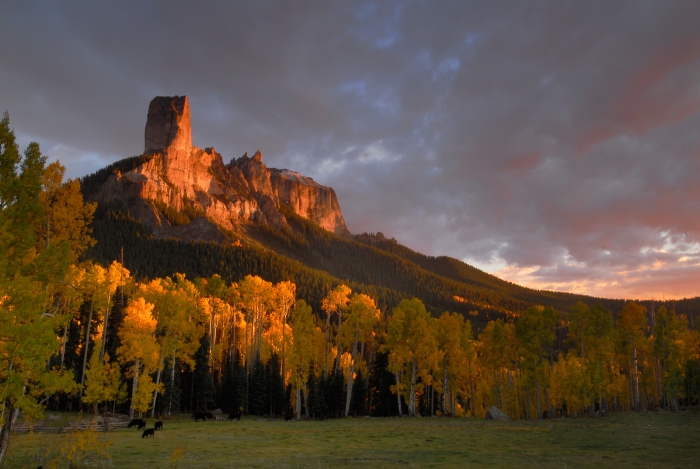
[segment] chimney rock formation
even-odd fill
[[[145,154],[163,152],[169,148],[190,152],[192,148],[191,134],[190,111],[188,100],[186,96],[177,96],[173,97],[157,97],[152,100],[149,106],[145,131]]]
[[[113,174],[100,190],[96,198],[104,203],[119,198],[130,207],[131,212],[154,229],[155,235],[224,242],[226,238],[216,225],[235,232],[240,224],[249,222],[264,223],[279,229],[288,222],[278,207],[284,203],[297,214],[338,235],[346,236],[350,234],[345,224],[336,195],[332,188],[320,185],[309,177],[284,169],[269,168],[263,163],[261,151],[257,151],[253,157],[244,156],[224,165],[221,155],[212,148],[201,149],[192,146],[189,102],[186,96],[156,97],[150,102],[145,131],[145,149],[141,165],[123,174]],[[157,207],[164,205],[178,210],[206,214],[184,227],[172,227]]]

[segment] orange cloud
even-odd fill
[[[606,121],[597,125],[583,136],[576,145],[579,155],[585,154],[591,147],[614,136],[630,132],[640,135],[655,127],[675,124],[694,114],[700,110],[700,99],[691,99],[686,88],[672,86],[665,90],[662,83],[668,79],[673,70],[700,59],[700,34],[694,37],[687,38],[660,52],[643,68],[635,76],[620,99],[611,106],[609,117]]]

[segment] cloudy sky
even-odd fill
[[[70,177],[82,176],[120,158],[141,153],[148,102],[157,95],[189,95],[195,146],[214,146],[227,160],[260,149],[268,166],[293,169],[335,188],[351,232],[379,231],[422,253],[456,257],[501,277],[531,287],[621,298],[683,298],[700,294],[700,1],[525,1],[238,2],[225,8],[220,2],[44,2],[4,1],[0,18],[0,109],[8,111],[19,142],[39,141],[44,152],[66,165]]]

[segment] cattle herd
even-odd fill
[[[139,418],[140,419],[135,419],[131,420],[127,426],[127,428],[137,427],[138,430],[144,429],[142,436],[142,438],[155,437],[155,430],[163,430],[163,422],[161,421],[156,422],[154,428],[149,429],[145,429],[146,423],[144,420]]]
[[[139,430],[143,429],[142,438],[155,437],[155,431],[163,430],[163,421],[158,421],[155,423],[154,428],[146,429],[147,422],[140,418],[132,419],[127,426],[127,428],[131,428],[135,427]],[[196,422],[200,420],[204,421],[209,420],[216,420],[214,413],[207,411],[197,411],[192,414],[191,418]],[[228,416],[228,420],[241,420],[242,408],[234,411]]]

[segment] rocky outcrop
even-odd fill
[[[145,153],[165,152],[167,150],[174,150],[189,153],[192,147],[191,134],[191,126],[189,102],[186,96],[176,96],[174,97],[157,97],[152,100],[149,106],[145,131]]]
[[[134,207],[136,214],[159,235],[191,239],[217,240],[225,235],[211,231],[216,225],[235,232],[241,223],[254,222],[268,224],[278,229],[288,223],[280,209],[280,204],[285,204],[297,214],[338,235],[349,236],[336,195],[332,188],[319,184],[309,177],[284,169],[267,168],[259,151],[252,157],[244,156],[224,164],[222,156],[213,148],[201,149],[192,145],[189,103],[186,96],[158,97],[150,102],[145,131],[145,147],[141,165],[127,172],[113,174],[101,188],[96,197],[101,202],[119,199]],[[155,206],[169,207],[185,214],[205,215],[210,224],[199,222],[189,230],[170,225]]]

